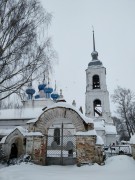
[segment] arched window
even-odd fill
[[[54,131],[54,141],[58,144],[56,145],[60,145],[60,129],[59,128],[55,128]]]
[[[101,101],[98,99],[97,99],[93,102],[94,110],[94,115],[95,117],[102,116],[102,108]]]
[[[100,89],[100,80],[98,75],[94,75],[93,78],[93,89]]]

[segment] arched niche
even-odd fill
[[[22,156],[20,155],[24,154],[24,148],[25,150],[24,145],[24,140],[25,138],[21,132],[17,129],[16,129],[8,135],[5,141],[5,146],[6,144],[5,149],[5,151],[8,157],[9,156],[10,156],[13,143],[14,145],[15,143],[15,145],[17,149],[17,157]]]

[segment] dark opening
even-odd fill
[[[94,115],[95,117],[102,116],[102,109],[101,102],[98,98],[97,100],[95,100],[93,104],[94,106]]]
[[[100,89],[100,80],[98,75],[94,75],[93,78],[93,89]]]
[[[54,141],[58,144],[56,145],[60,145],[60,130],[61,129],[58,128],[54,129]]]
[[[16,144],[14,142],[11,146],[10,159],[15,158],[17,158],[18,154],[18,150]]]

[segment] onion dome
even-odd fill
[[[38,93],[36,96],[35,94],[35,99],[39,99],[40,97],[40,95]]]
[[[59,93],[58,95],[57,91],[53,91],[52,95],[51,93],[51,97],[54,101],[55,100],[59,98]]]
[[[92,60],[98,60],[98,52],[97,51],[93,51],[91,54],[92,58]]]
[[[32,99],[33,94],[35,93],[35,89],[33,87],[32,89],[32,84],[31,82],[28,86],[27,90],[26,88],[26,93],[28,94],[28,98],[31,99]]]
[[[32,95],[36,92],[35,91],[33,88],[28,88],[27,90],[26,88],[26,93]]]
[[[48,84],[45,88],[44,91],[46,95],[46,98],[50,98],[51,93],[53,92],[53,88],[51,86],[50,88],[49,82],[48,80]]]
[[[48,86],[48,88],[47,86],[44,90],[45,93],[50,93],[50,95],[53,91],[53,88],[52,88]]]
[[[57,101],[55,100],[59,98],[59,95],[56,90],[56,80],[55,82],[55,88],[51,95],[51,98],[55,101]]]
[[[44,84],[39,84],[38,87],[39,91],[42,90],[44,90],[46,86],[46,84],[42,83]]]
[[[48,83],[46,87],[44,89],[45,94],[46,93],[50,93],[50,95],[53,91],[53,88],[51,87],[49,83],[49,79],[48,78]]]

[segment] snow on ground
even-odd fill
[[[0,165],[0,180],[44,180],[42,179],[51,180],[85,180],[91,179],[98,180],[118,180],[116,179],[123,180],[135,180],[135,159],[134,161],[132,157],[130,157],[123,155],[118,155],[120,156],[115,156],[107,159],[106,163],[104,166],[100,166],[96,164],[92,165],[85,165],[80,167],[74,166],[42,166],[31,164],[25,164],[23,163],[19,165],[14,165],[7,167],[1,167]]]

